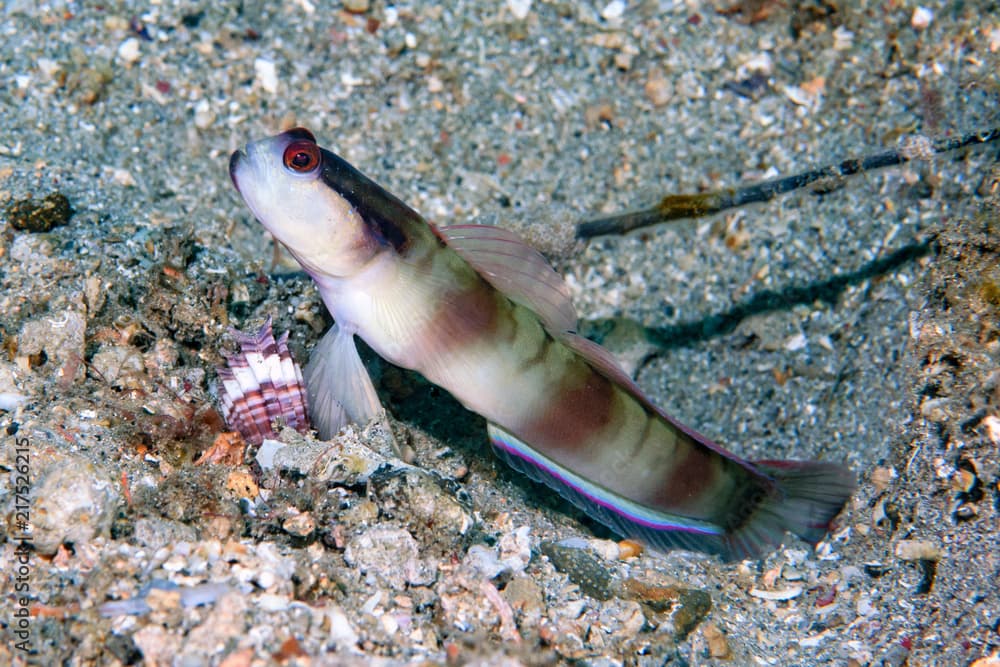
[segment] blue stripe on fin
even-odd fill
[[[538,452],[514,436],[493,424],[488,424],[488,433],[497,455],[507,464],[537,482],[543,483],[556,491],[565,499],[624,537],[638,539],[651,548],[659,550],[684,549],[728,556],[730,551],[727,538],[722,528],[711,523],[656,511],[624,498],[583,478]]]

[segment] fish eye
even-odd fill
[[[287,146],[283,154],[283,162],[286,168],[298,173],[307,173],[316,169],[320,162],[321,157],[319,148],[313,141],[305,140],[299,140],[293,142]]]

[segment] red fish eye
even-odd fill
[[[284,165],[295,172],[304,173],[314,170],[320,164],[320,151],[318,146],[313,142],[306,140],[301,140],[290,143],[285,150],[283,156]]]

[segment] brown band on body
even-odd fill
[[[711,495],[712,488],[718,481],[723,469],[719,464],[719,455],[705,448],[700,447],[681,435],[682,439],[675,450],[675,460],[668,474],[657,488],[657,492],[650,500],[654,507],[678,510],[684,508],[698,509],[699,505],[707,504],[706,511],[715,505],[714,499],[703,501],[705,494]]]
[[[431,347],[440,349],[442,352],[451,351],[479,342],[483,337],[493,336],[499,325],[498,300],[499,294],[483,280],[477,279],[470,284],[449,289],[440,298],[433,313],[425,325],[426,329],[418,334],[418,338],[429,342]]]
[[[582,374],[574,372],[580,367],[573,363],[564,375],[553,383],[550,405],[537,418],[526,424],[521,435],[524,440],[542,449],[545,454],[559,460],[558,451],[575,452],[591,443],[596,435],[600,435],[614,418],[615,406],[615,385],[602,375],[588,366]]]

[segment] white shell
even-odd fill
[[[250,445],[260,445],[264,439],[276,437],[275,423],[290,426],[303,433],[310,429],[307,399],[301,370],[292,358],[287,346],[288,331],[275,340],[272,330],[272,321],[270,316],[255,335],[231,330],[241,348],[237,353],[225,354],[228,366],[218,368],[218,374],[222,385],[219,393],[223,416],[229,428],[238,431]]]

